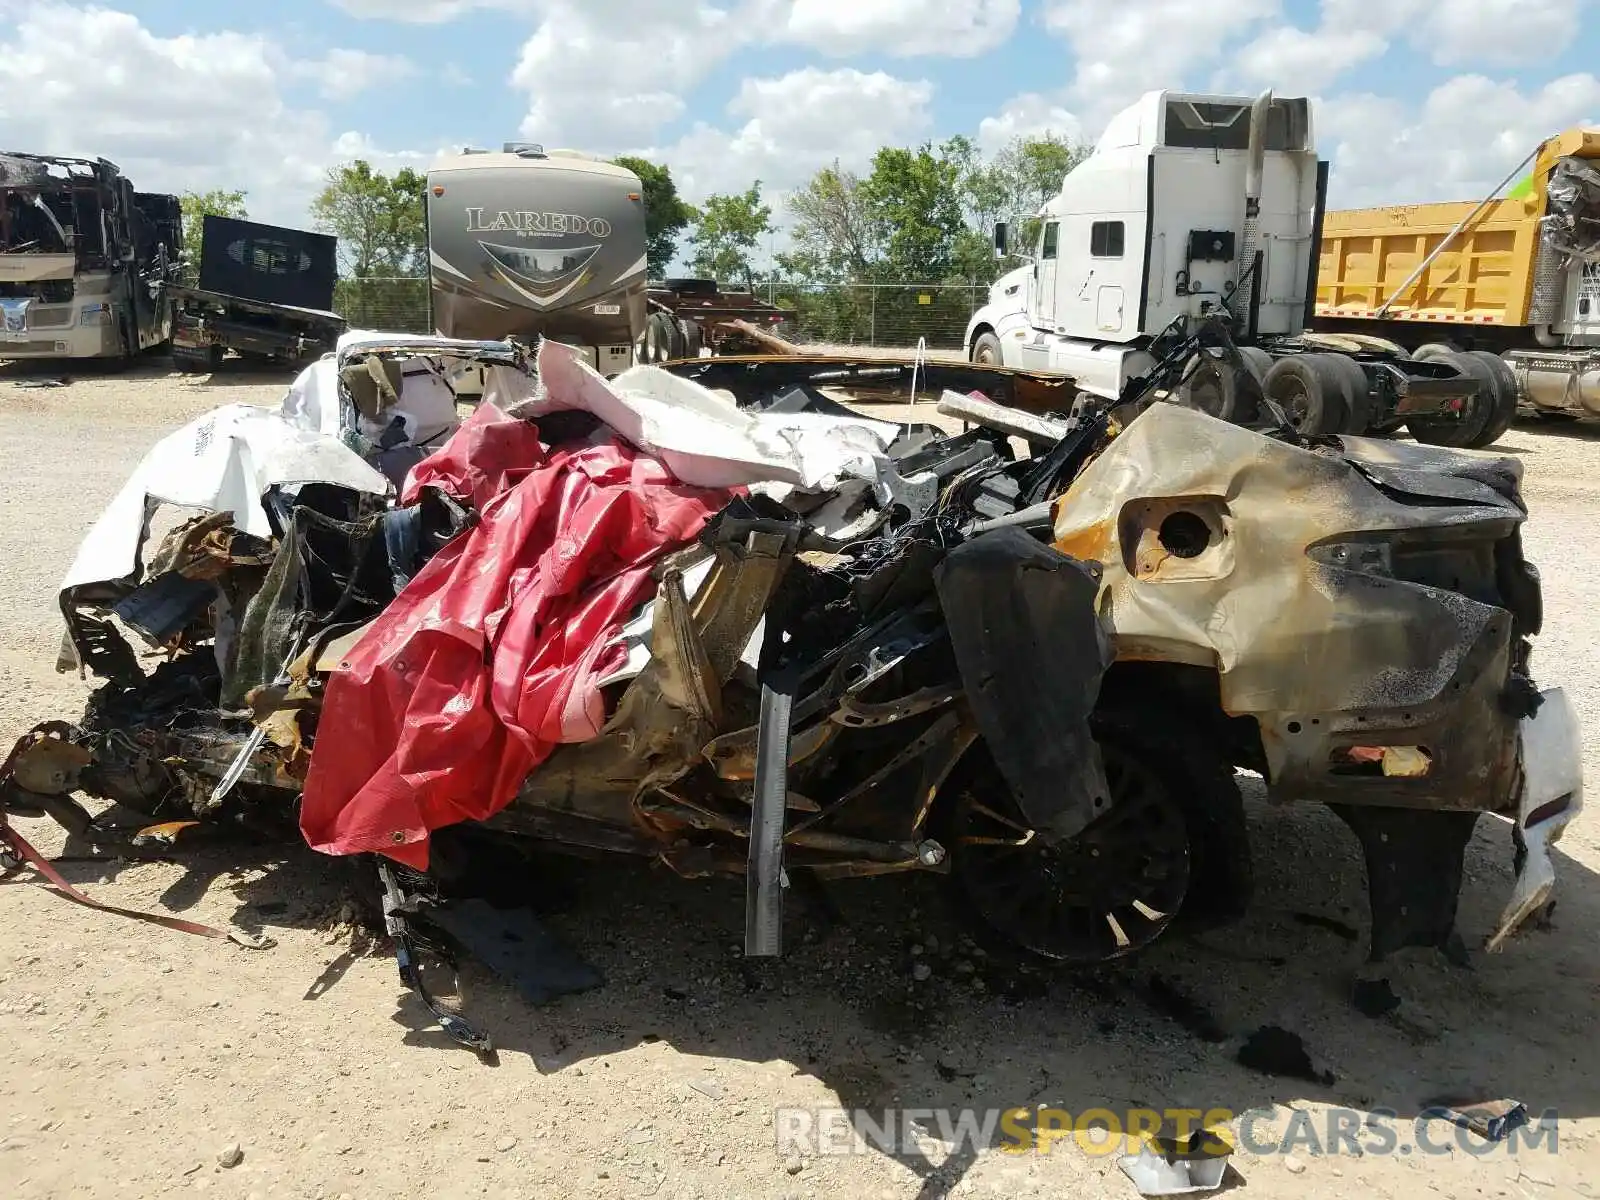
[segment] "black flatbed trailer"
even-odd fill
[[[248,359],[291,364],[332,350],[348,322],[332,310],[336,239],[328,235],[209,215],[205,223],[198,285],[173,288],[174,316],[172,359],[179,371],[208,371],[216,369],[229,349]]]

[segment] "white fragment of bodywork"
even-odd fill
[[[741,410],[707,388],[653,366],[634,367],[608,382],[569,347],[546,339],[538,351],[539,395],[519,408],[519,415],[536,416],[570,408],[592,412],[632,445],[656,455],[679,480],[697,487],[733,487],[765,482],[789,482],[811,490],[827,490],[845,478],[879,479],[883,452],[899,433],[898,426],[883,422],[810,413],[753,413]]]
[[[397,445],[419,446],[438,441],[460,424],[455,395],[439,371],[426,359],[416,359],[403,365],[401,385],[396,402],[383,410],[377,420],[358,415],[357,426],[362,434],[375,444],[383,437],[392,421],[397,418],[402,422],[405,440]]]
[[[341,413],[338,386],[338,366],[335,357],[330,355],[313,362],[301,371],[291,384],[280,405],[280,415],[291,424],[299,428],[337,438],[341,430]]]
[[[447,382],[449,355],[419,353],[426,347],[418,345],[418,353],[402,360],[402,377],[398,399],[375,420],[358,415],[356,428],[373,443],[383,436],[393,418],[400,418],[407,438],[401,445],[421,445],[436,442],[459,424],[456,393]],[[345,414],[340,396],[339,379],[341,368],[361,360],[360,343],[338,354],[326,356],[307,366],[292,382],[281,403],[280,414],[294,426],[336,438],[342,437]],[[532,382],[526,374],[509,367],[495,366],[490,371],[504,376],[503,390],[514,380],[531,390]],[[397,340],[391,337],[385,346]]]
[[[214,410],[161,439],[147,454],[84,539],[62,584],[62,591],[85,584],[125,578],[134,573],[145,534],[147,503],[154,501],[210,511],[232,511],[236,529],[265,539],[273,535],[261,498],[273,486],[321,482],[384,496],[390,488],[385,477],[338,440],[291,423],[277,412],[240,403]]]
[[[1556,878],[1549,850],[1582,807],[1582,738],[1575,709],[1562,688],[1545,690],[1538,712],[1520,722],[1521,751],[1524,777],[1519,806],[1518,827],[1526,852],[1510,898],[1485,949],[1498,953],[1513,933],[1548,901]]]

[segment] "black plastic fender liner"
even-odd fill
[[[1370,962],[1378,963],[1395,951],[1409,947],[1437,948],[1456,964],[1466,964],[1466,950],[1455,925],[1465,849],[1480,814],[1474,811],[1408,809],[1354,804],[1329,804],[1330,808],[1349,826],[1361,842],[1367,874],[1371,921]]]
[[[1089,727],[1103,676],[1113,659],[1109,641],[1097,617],[1098,564],[1080,562],[1045,545],[1020,528],[1006,527],[984,533],[949,552],[934,575],[967,701],[994,760],[1029,823],[1047,840],[1070,839],[1110,806],[1111,799],[1100,754]]]

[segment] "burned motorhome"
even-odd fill
[[[125,358],[164,343],[171,337],[171,304],[167,289],[175,282],[180,265],[181,213],[177,196],[138,192],[111,162],[0,152],[0,359]]]
[[[150,817],[289,824],[326,855],[374,856],[400,943],[422,893],[461,884],[479,847],[544,847],[648,857],[682,874],[744,877],[747,954],[779,953],[783,895],[792,880],[924,872],[944,875],[992,936],[1059,963],[1096,963],[1144,948],[1184,913],[1236,914],[1249,895],[1251,867],[1236,769],[1260,773],[1274,802],[1323,801],[1351,826],[1369,862],[1374,958],[1410,945],[1454,946],[1464,843],[1485,812],[1503,820],[1520,853],[1516,890],[1489,939],[1496,947],[1550,896],[1550,846],[1581,806],[1576,720],[1564,694],[1534,686],[1529,656],[1542,619],[1538,577],[1521,553],[1520,466],[1512,459],[1343,436],[1307,441],[1267,403],[1249,429],[1162,400],[1114,406],[1077,392],[1068,380],[976,365],[808,358],[714,359],[633,368],[608,382],[569,348],[351,334],[298,380],[278,414],[235,405],[205,416],[161,440],[87,537],[59,593],[67,630],[62,663],[98,680],[81,722],[42,726],[17,744],[0,785],[4,807],[88,825],[75,790]],[[911,383],[967,429],[869,419],[840,402]],[[452,381],[482,368],[484,399],[461,420]],[[158,538],[151,515],[170,506],[191,512]]]

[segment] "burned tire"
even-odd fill
[[[1493,398],[1485,428],[1467,445],[1471,448],[1481,449],[1492,445],[1505,435],[1516,417],[1518,400],[1518,389],[1515,374],[1503,358],[1488,351],[1469,351],[1460,356],[1473,360],[1483,368],[1484,374],[1490,381]]]
[[[1102,746],[1106,775],[1115,803],[1076,836],[1051,847],[1028,835],[1028,827],[1000,773],[980,750],[965,772],[945,824],[944,839],[951,856],[951,877],[966,914],[980,921],[986,933],[1013,947],[1061,963],[1085,966],[1121,957],[1150,945],[1173,921],[1183,904],[1189,882],[1189,843],[1182,803],[1157,771],[1138,754],[1110,742]]]
[[[1468,400],[1466,409],[1457,417],[1429,416],[1413,417],[1407,421],[1407,428],[1418,442],[1455,448],[1465,448],[1483,444],[1478,440],[1489,430],[1496,404],[1496,380],[1488,367],[1471,354],[1460,352],[1439,352],[1430,355],[1425,361],[1445,362],[1478,385],[1478,393]]]
[[[1344,396],[1348,380],[1335,360],[1339,356],[1322,353],[1304,353],[1286,357],[1276,362],[1268,373],[1264,386],[1265,395],[1280,406],[1297,432],[1307,436],[1319,436],[1341,432],[1349,419]]]
[[[1185,375],[1178,389],[1177,401],[1184,406],[1225,421],[1235,422],[1253,416],[1254,396],[1261,390],[1248,366],[1239,367],[1224,359],[1201,353],[1193,367]]]
[[[999,339],[993,332],[984,332],[974,341],[971,353],[971,361],[981,364],[997,366],[1002,365],[1002,347]]]

